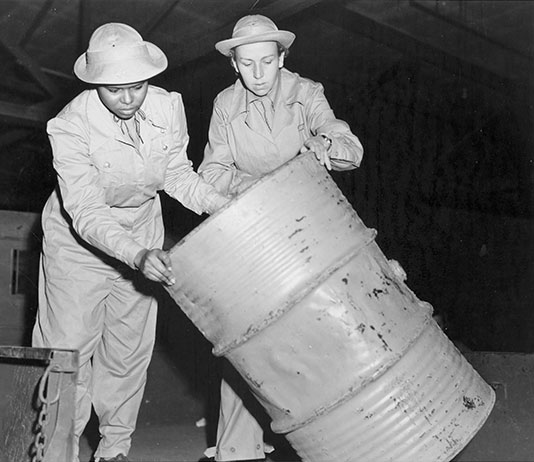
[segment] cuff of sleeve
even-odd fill
[[[222,195],[220,194],[215,194],[206,201],[207,203],[205,212],[211,215],[217,211],[221,208],[228,202],[229,202],[230,198]]]
[[[130,245],[124,248],[121,254],[122,260],[126,263],[131,267],[137,269],[134,262],[136,257],[139,252],[146,248],[134,241],[131,241]]]

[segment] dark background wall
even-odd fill
[[[399,261],[408,274],[407,283],[421,299],[428,301],[446,318],[447,334],[476,350],[534,351],[534,337],[529,334],[534,321],[532,306],[534,291],[533,215],[532,140],[532,94],[507,82],[497,89],[452,74],[443,79],[444,70],[409,57],[401,57],[374,79],[346,69],[359,66],[344,49],[330,48],[328,42],[297,39],[286,61],[286,68],[323,83],[328,98],[337,116],[347,121],[364,144],[365,154],[361,167],[354,172],[333,173],[333,177],[368,227],[378,229],[377,241],[387,257]],[[235,76],[226,59],[214,53],[171,75],[167,74],[162,85],[183,92],[191,135],[190,156],[196,166],[201,161],[213,99],[218,91],[234,81]],[[166,201],[170,245],[203,220],[176,204]],[[287,24],[289,29],[304,37],[314,36],[312,30],[299,30],[299,24]],[[368,56],[372,61],[373,51],[370,47]]]

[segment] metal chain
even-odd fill
[[[34,436],[32,447],[32,452],[34,452],[32,457],[31,462],[42,462],[44,458],[44,450],[46,442],[46,437],[44,431],[45,427],[47,423],[48,413],[48,404],[45,402],[41,402],[41,407],[38,418],[37,425],[37,430]]]
[[[52,363],[46,369],[40,381],[38,395],[41,405],[37,421],[37,424],[32,445],[32,457],[31,462],[41,462],[44,460],[46,440],[45,428],[48,423],[48,415],[49,405],[58,401],[60,394],[60,387],[58,387],[57,396],[52,400],[48,399],[49,390],[48,389],[49,376],[54,366]],[[45,394],[45,388],[46,390],[46,397]]]

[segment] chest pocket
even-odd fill
[[[171,150],[177,148],[172,146],[173,139],[170,135],[162,134],[152,140],[145,168],[145,179],[146,185],[158,190],[163,190],[167,168],[169,161]]]
[[[98,173],[98,180],[99,186],[103,188],[106,198],[106,202],[110,205],[119,205],[125,202],[135,191],[136,178],[135,169],[135,159],[132,158],[132,154],[135,154],[135,150],[121,147],[118,143],[108,143],[95,150],[91,155],[94,165]]]

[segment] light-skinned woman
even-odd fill
[[[222,193],[234,196],[245,190],[253,182],[305,151],[313,151],[321,164],[332,170],[350,170],[358,167],[364,151],[359,140],[351,131],[347,123],[336,118],[325,96],[322,85],[288,70],[284,66],[287,53],[295,38],[292,32],[278,29],[273,21],[263,15],[250,15],[242,18],[235,24],[231,38],[218,42],[215,46],[220,53],[230,58],[230,63],[239,77],[235,83],[221,92],[215,99],[203,161],[198,172]],[[246,386],[229,363],[225,363],[221,388],[221,399],[216,448],[209,448],[205,455],[217,461],[264,460],[266,449],[263,439],[263,431],[250,407],[251,402]]]

